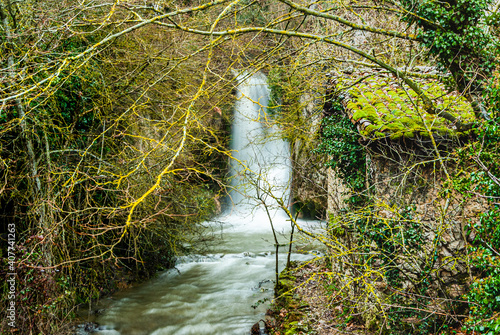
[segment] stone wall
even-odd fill
[[[466,224],[477,222],[479,214],[486,210],[485,203],[456,192],[444,192],[447,178],[446,173],[452,174],[454,167],[449,163],[444,167],[432,156],[421,155],[420,150],[380,147],[367,149],[367,164],[369,177],[368,202],[364,208],[355,210],[346,205],[345,201],[350,192],[332,170],[328,177],[328,208],[332,230],[332,239],[345,246],[351,257],[332,254],[333,270],[338,272],[340,282],[351,290],[351,299],[355,299],[352,294],[365,294],[363,315],[367,323],[391,304],[397,295],[407,302],[419,301],[418,308],[444,312],[450,302],[460,298],[472,279],[466,246],[467,242]],[[389,241],[382,247],[379,243],[381,234]],[[397,281],[388,274],[397,273]],[[366,254],[372,255],[369,263]],[[379,229],[372,237],[374,229]],[[383,248],[390,250],[384,254]]]

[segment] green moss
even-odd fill
[[[296,262],[292,262],[291,268],[287,268],[281,272],[279,283],[276,288],[277,297],[274,301],[271,307],[277,322],[277,327],[275,327],[271,333],[290,334],[303,334],[310,333],[311,329],[305,316],[304,310],[309,306],[306,302],[302,301],[299,295],[293,293],[295,288],[298,284],[296,278],[293,274],[298,268]]]
[[[348,90],[353,99],[346,106],[353,111],[353,120],[367,119],[374,124],[361,131],[364,136],[371,136],[378,138],[389,136],[393,138],[405,137],[411,138],[418,134],[428,136],[425,126],[430,127],[431,132],[441,135],[452,136],[459,135],[448,121],[443,118],[423,112],[423,105],[415,92],[408,88],[404,89],[388,77],[368,78]],[[473,111],[469,103],[465,98],[448,93],[445,87],[440,83],[432,81],[419,83],[423,90],[434,102],[438,110],[442,110],[452,114],[458,118],[465,124],[476,120]]]
[[[382,126],[381,130],[383,131],[398,132],[407,129],[400,123],[393,122],[395,123],[390,123],[383,126]]]
[[[392,112],[394,114],[398,111],[398,107],[396,103],[392,102],[389,102],[387,106],[388,110]]]
[[[396,133],[391,133],[390,136],[389,136],[391,140],[393,140],[401,138],[403,136],[403,132],[394,132]]]
[[[365,131],[369,133],[375,132],[374,131],[379,129],[380,128],[374,125],[369,125],[363,130]]]
[[[353,115],[353,119],[357,121],[357,120],[364,119],[370,120],[372,122],[377,122],[379,118],[374,107],[370,105],[366,106],[361,110],[357,110]]]

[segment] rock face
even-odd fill
[[[459,299],[470,283],[471,276],[468,264],[466,226],[478,221],[478,214],[486,210],[486,204],[476,199],[470,199],[465,191],[461,193],[451,190],[446,175],[454,173],[452,164],[442,165],[435,157],[424,155],[422,150],[404,148],[400,145],[379,143],[367,149],[367,166],[369,173],[368,203],[365,208],[356,210],[347,207],[345,201],[349,196],[349,191],[332,170],[328,177],[328,207],[332,237],[339,246],[332,255],[332,268],[343,275],[338,278],[348,289],[351,298],[364,295],[362,313],[368,327],[375,327],[377,315],[382,315],[391,303],[412,304],[418,308],[437,312],[444,311],[454,299]]]
[[[291,145],[291,149],[293,169],[292,194],[293,194],[294,209],[299,211],[299,218],[324,218],[327,205],[327,169],[324,165],[323,157],[313,152],[315,148],[315,143],[312,139],[319,130],[321,122],[321,111],[323,103],[322,99],[316,99],[311,95],[305,94],[301,96],[302,113],[301,117],[303,122],[302,130],[306,132],[306,136],[301,137],[295,140]]]
[[[350,194],[349,190],[338,176],[336,172],[330,168],[329,168],[327,172],[327,176],[328,197],[327,201],[328,205],[328,213],[336,217],[340,216],[342,212],[348,209],[347,203],[346,201]]]

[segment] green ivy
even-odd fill
[[[466,175],[470,181],[470,186],[476,186],[476,191],[485,196],[484,199],[489,202],[488,210],[481,214],[477,223],[469,223],[467,229],[470,237],[473,241],[470,247],[471,262],[476,276],[466,297],[470,307],[469,317],[466,321],[466,330],[474,333],[491,335],[500,333],[500,259],[499,255],[500,251],[500,186],[491,176],[500,176],[500,117],[496,116],[495,118],[485,123],[478,131],[479,138],[477,142],[469,144],[458,152],[459,159],[464,166],[470,165],[472,158],[479,159],[487,170],[480,168],[469,173],[463,172],[455,178],[459,188]],[[493,80],[485,90],[485,97],[492,109],[498,107],[500,92],[498,75]]]
[[[361,204],[365,200],[362,194],[365,189],[366,167],[366,156],[364,148],[359,142],[360,136],[355,125],[349,119],[344,113],[344,109],[341,103],[334,101],[332,105],[332,115],[327,117],[323,118],[322,123],[321,141],[315,152],[324,154],[329,156],[329,160],[326,165],[334,169],[349,188],[356,194],[347,200],[353,204]]]
[[[451,72],[459,89],[464,92],[470,84],[470,91],[480,90],[482,85],[481,80],[476,80],[476,76],[479,71],[486,79],[495,66],[494,57],[497,47],[496,43],[491,34],[488,34],[484,28],[487,24],[497,22],[493,20],[487,20],[486,14],[488,7],[492,2],[491,0],[454,0],[432,1],[401,0],[400,2],[404,7],[416,15],[405,15],[402,19],[412,24],[416,24],[418,28],[418,39],[429,49],[429,55],[437,57],[441,66]]]
[[[473,244],[471,248],[472,262],[479,275],[472,285],[467,297],[471,307],[470,314],[467,324],[467,329],[482,334],[498,334],[500,330],[500,278],[500,259],[497,255],[500,251],[500,206],[496,202],[500,196],[500,187],[483,170],[472,174],[470,178],[478,184],[482,194],[487,195],[492,203],[489,210],[482,214],[478,223],[469,225],[468,229],[474,238]],[[496,119],[489,122],[482,130],[482,139],[485,144],[479,158],[488,166],[490,173],[496,176],[500,176],[500,147],[497,142],[500,137],[500,119]]]

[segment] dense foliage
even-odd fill
[[[400,2],[413,14],[404,16],[404,20],[416,24],[419,28],[418,37],[427,48],[430,55],[437,57],[442,68],[451,72],[460,92],[477,95],[482,89],[482,85],[488,78],[495,66],[495,56],[493,51],[496,47],[496,41],[493,35],[487,32],[486,23],[494,23],[486,18],[488,6],[492,4],[492,0],[462,0],[428,1],[405,0]]]
[[[347,200],[352,204],[358,204],[363,203],[366,178],[366,162],[365,151],[363,147],[359,142],[360,136],[355,125],[349,119],[344,112],[344,108],[341,103],[334,100],[328,113],[331,114],[322,120],[321,136],[321,140],[315,152],[329,156],[327,166],[333,168],[345,182],[348,187],[353,193]]]
[[[455,178],[456,186],[460,191],[474,189],[478,197],[483,199],[487,202],[488,210],[480,215],[480,220],[475,224],[469,224],[468,233],[472,242],[470,247],[471,261],[474,268],[475,278],[466,297],[470,304],[470,315],[466,323],[467,329],[478,334],[486,334],[490,335],[497,334],[500,330],[500,238],[500,182],[498,178],[500,174],[500,121],[498,111],[499,78],[497,73],[486,88],[486,99],[489,103],[491,113],[494,117],[483,125],[479,130],[479,140],[470,144],[459,151],[460,160],[466,174],[460,174]],[[472,160],[475,164],[471,165]]]
[[[1,66],[0,103],[0,176],[2,180],[0,195],[1,273],[4,278],[8,271],[17,273],[16,295],[9,299],[10,285],[4,281],[1,286],[1,300],[16,302],[16,327],[9,326],[4,316],[0,332],[28,334],[63,334],[75,314],[76,306],[92,307],[102,296],[154,275],[159,270],[172,267],[176,257],[190,241],[200,235],[198,223],[214,215],[221,208],[216,198],[225,176],[227,162],[223,157],[227,142],[226,116],[231,87],[214,88],[214,93],[192,104],[189,98],[202,78],[192,74],[198,67],[198,61],[189,62],[181,55],[183,48],[167,49],[163,43],[156,43],[153,30],[129,34],[111,45],[103,43],[100,50],[85,57],[81,55],[98,44],[114,30],[108,26],[96,30],[83,23],[71,31],[62,28],[68,20],[102,19],[100,9],[84,14],[76,2],[61,2],[49,9],[46,2],[24,2],[15,4],[1,0],[0,62]],[[188,108],[197,115],[183,123]],[[37,14],[48,16],[50,20],[31,20]],[[159,80],[156,76],[162,71],[168,73],[167,79]],[[148,55],[141,47],[146,40],[149,44]],[[185,137],[190,139],[182,139],[183,124],[188,124]],[[185,149],[175,155],[181,143]],[[43,38],[34,38],[41,29]],[[161,179],[161,171],[170,172]],[[173,62],[184,59],[182,66]],[[217,104],[219,113],[211,111]],[[171,161],[172,171],[165,169]],[[206,80],[214,86],[213,77]],[[20,92],[21,98],[11,98]],[[153,62],[160,54],[162,60]],[[2,308],[2,316],[9,312]]]

